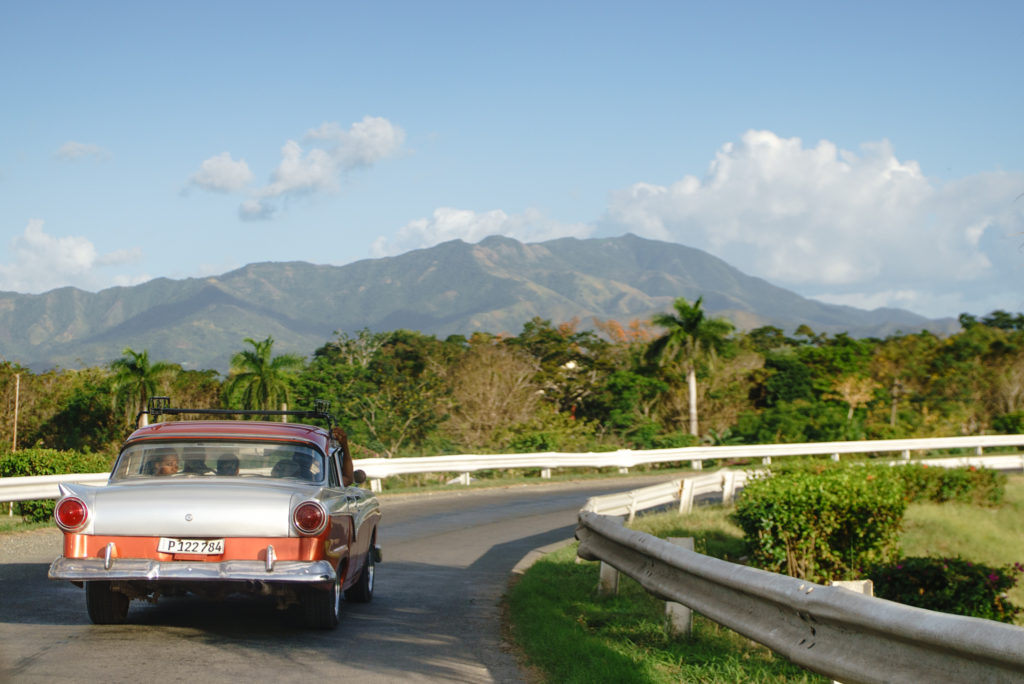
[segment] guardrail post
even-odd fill
[[[471,473],[465,472],[459,475],[459,483],[465,486],[470,485]]]
[[[549,468],[542,468],[541,471],[541,475],[540,475],[542,479],[551,479],[551,469]]]
[[[692,633],[693,614],[690,608],[675,602],[665,601],[665,612],[668,619],[668,630],[670,634],[680,637],[690,637]],[[694,537],[670,537],[665,540],[674,545],[693,551],[694,547]]]
[[[835,462],[839,462],[840,460],[840,455],[837,453],[833,453],[831,456],[831,460]]]
[[[637,509],[636,496],[634,492],[630,490],[629,495],[630,499],[628,517],[628,522],[633,522]]]
[[[598,593],[602,595],[615,595],[618,593],[619,573],[617,569],[602,560],[599,567]],[[624,525],[624,520],[620,517],[615,517],[612,519],[620,525]]]
[[[770,465],[772,461],[771,460],[771,456],[766,456],[762,457],[761,461],[763,465]]]
[[[618,591],[619,572],[612,566],[601,560],[599,571],[598,593],[602,595],[617,595]]]
[[[628,474],[630,468],[626,467],[619,467],[618,469],[618,473],[621,474]]]
[[[693,470],[702,470],[702,460],[691,460],[691,466]]]
[[[688,479],[684,479],[681,485],[679,501],[679,514],[687,514],[692,511],[694,495],[694,484],[692,480]]]
[[[869,579],[867,580],[833,581],[829,581],[829,585],[846,588],[854,592],[868,596],[873,596],[873,581]],[[843,684],[843,683],[833,679],[833,684]]]
[[[382,480],[378,478],[370,479],[370,486],[371,492],[378,493],[382,493]]]
[[[901,453],[901,458],[904,460],[908,460],[911,458],[911,454],[909,449],[907,450],[903,450]]]
[[[980,456],[979,457],[983,455],[983,447],[981,446],[977,446],[975,450],[976,456]]]
[[[732,503],[734,496],[736,476],[735,471],[726,471],[723,473],[722,486],[722,496],[723,506]]]

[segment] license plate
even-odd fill
[[[158,551],[164,553],[220,555],[224,553],[224,539],[191,539],[169,538],[163,537],[159,539],[158,547]]]

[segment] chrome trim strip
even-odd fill
[[[276,556],[275,551],[273,545],[268,545],[266,551],[265,564],[266,572],[269,573],[273,571],[276,560]]]
[[[48,578],[75,581],[106,580],[137,580],[150,581],[173,580],[210,581],[239,581],[252,580],[294,582],[320,582],[335,581],[336,575],[335,570],[328,561],[275,561],[273,569],[268,569],[265,561],[239,560],[218,562],[158,561],[143,559],[117,558],[116,567],[104,568],[105,558],[78,559],[60,557],[52,563],[48,572]]]

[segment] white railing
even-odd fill
[[[671,462],[688,462],[696,469],[701,469],[704,461],[724,459],[759,459],[762,464],[769,464],[774,457],[809,455],[827,455],[838,461],[841,454],[898,453],[906,460],[915,452],[968,449],[981,456],[984,448],[1024,446],[1024,435],[981,435],[968,437],[939,438],[726,446],[706,446],[651,450],[620,450],[608,452],[566,453],[551,452],[527,454],[476,454],[393,459],[377,458],[356,460],[356,467],[365,471],[374,491],[380,491],[380,480],[389,476],[420,473],[450,472],[466,474],[481,470],[516,468],[541,469],[541,477],[550,477],[550,471],[555,468],[612,467],[623,470],[640,465]],[[462,480],[468,483],[468,475]]]
[[[58,485],[64,483],[76,483],[94,485],[106,485],[110,473],[95,473],[91,474],[69,474],[0,478],[0,502],[11,502],[42,499],[55,499],[59,496]]]
[[[990,459],[1003,457],[981,456],[985,448],[1008,447],[1024,447],[1024,435],[983,435],[966,437],[730,446],[707,446],[651,450],[620,450],[607,452],[568,453],[550,452],[523,454],[469,454],[411,458],[374,458],[357,460],[355,465],[366,473],[374,492],[382,491],[382,479],[396,475],[447,472],[462,474],[461,481],[468,484],[470,473],[482,470],[503,469],[541,469],[541,478],[548,478],[555,468],[614,467],[623,472],[638,465],[672,462],[688,462],[696,469],[702,469],[704,461],[724,459],[759,459],[762,464],[769,464],[774,457],[809,455],[828,455],[838,461],[841,454],[900,453],[903,459],[909,459],[914,452],[969,449],[976,454],[971,457],[957,457],[961,463],[989,467]],[[106,480],[107,473],[51,476],[0,478],[0,502],[57,497],[57,484],[61,482],[85,482],[96,484]],[[40,494],[24,495],[23,485],[34,486],[41,486]],[[38,477],[54,479],[38,483]]]
[[[632,577],[653,595],[685,605],[714,621],[767,646],[800,665],[843,682],[1019,682],[1024,680],[1024,629],[993,621],[938,613],[861,595],[840,587],[829,587],[732,563],[693,552],[647,534],[623,528],[621,520],[581,510],[576,536],[580,541],[578,556],[588,560],[599,560]]]

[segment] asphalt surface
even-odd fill
[[[343,604],[343,620],[336,631],[304,630],[296,613],[278,610],[270,600],[240,598],[217,602],[192,597],[162,598],[156,605],[133,600],[126,625],[94,626],[86,616],[84,591],[70,584],[46,579],[48,564],[60,554],[60,535],[56,528],[0,537],[0,682],[51,682],[59,680],[118,682],[233,682],[244,676],[281,682],[350,677],[362,682],[525,682],[521,669],[501,635],[500,602],[512,568],[533,549],[572,537],[578,508],[592,495],[632,489],[670,478],[663,476],[524,486],[433,495],[382,497],[383,520],[379,536],[385,561],[377,566],[375,595],[371,604]]]

